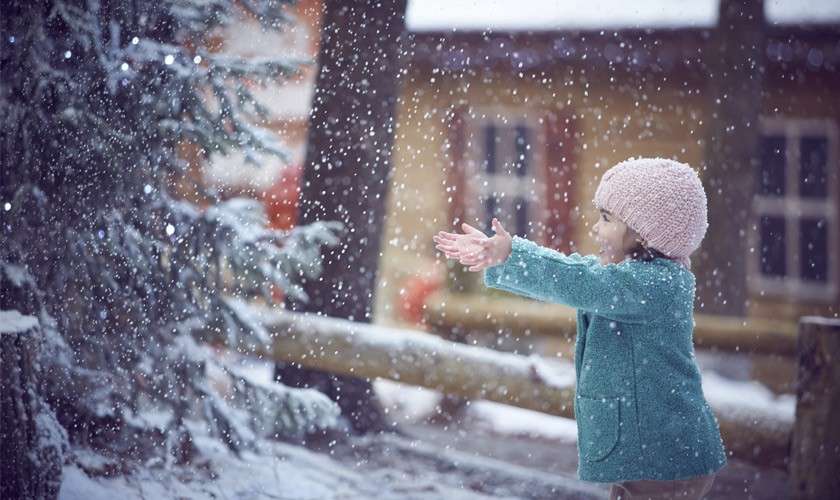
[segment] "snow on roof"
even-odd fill
[[[417,32],[451,30],[541,31],[577,29],[673,28],[689,27],[710,28],[718,23],[720,0],[694,0],[687,2],[668,0],[638,0],[634,2],[623,0],[409,0],[406,17],[408,30]],[[770,24],[813,24],[840,23],[840,2],[821,0],[766,0],[765,13]]]
[[[409,0],[406,17],[407,28],[412,31],[465,30],[540,30],[676,27],[713,27],[717,24],[719,0],[693,0],[689,2],[679,2],[671,0],[638,0],[634,2],[623,0]]]
[[[773,24],[835,24],[840,23],[840,2],[827,0],[765,0],[765,13],[768,23]]]

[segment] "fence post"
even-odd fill
[[[840,417],[840,319],[833,319],[809,316],[800,319],[797,345],[798,355],[797,399],[794,428],[791,447],[791,477],[792,499],[840,498]]]

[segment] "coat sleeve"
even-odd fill
[[[529,240],[514,235],[511,254],[505,261],[485,270],[484,283],[487,287],[499,289],[541,301],[559,303],[613,319],[625,321],[640,321],[654,316],[657,309],[662,311],[662,304],[656,304],[651,295],[651,287],[655,286],[649,274],[643,271],[638,263],[629,262],[603,265],[596,256],[582,256],[577,253],[565,254],[552,249],[540,246]]]

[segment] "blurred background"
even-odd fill
[[[210,455],[210,469],[236,468],[201,447],[192,416],[202,414],[207,431],[233,450],[267,435],[332,450],[334,463],[302,489],[282,490],[295,498],[365,497],[378,489],[361,481],[342,482],[345,474],[375,471],[381,484],[406,473],[415,481],[407,493],[389,485],[387,495],[440,497],[470,490],[490,496],[548,497],[567,487],[570,495],[604,495],[575,483],[576,432],[570,409],[536,412],[482,400],[442,384],[412,382],[396,354],[389,369],[311,364],[333,344],[301,335],[302,355],[283,354],[273,339],[283,330],[260,313],[270,306],[382,326],[391,336],[426,334],[451,342],[520,356],[566,388],[573,384],[575,310],[486,289],[481,276],[436,253],[432,236],[468,223],[492,235],[490,220],[497,216],[510,232],[562,252],[595,253],[593,193],[604,171],[628,157],[667,157],[691,164],[704,182],[709,201],[709,231],[691,263],[697,279],[695,346],[706,395],[718,415],[732,458],[710,498],[780,498],[795,490],[792,438],[803,393],[802,374],[823,373],[824,393],[837,400],[837,344],[820,344],[821,357],[803,359],[802,331],[824,331],[801,318],[820,317],[835,334],[840,298],[840,3],[826,0],[648,0],[629,3],[615,0],[418,0],[356,3],[329,0],[184,2],[172,0],[151,7],[141,2],[10,2],[3,11],[4,154],[2,179],[4,332],[43,331],[44,345],[25,352],[45,363],[37,391],[54,411],[65,458],[62,498],[108,498],[128,456],[179,464]],[[489,459],[448,475],[406,451],[384,452],[376,442],[325,445],[318,441],[394,428],[396,424],[438,461]],[[239,430],[237,411],[288,406],[278,387],[317,389],[329,398],[304,396],[301,409],[241,421],[262,431]],[[349,353],[377,367],[376,341]],[[836,435],[827,430],[822,442],[835,451],[823,463],[838,463]],[[145,400],[154,403],[157,417],[135,421]],[[258,470],[255,481],[270,491],[275,472]],[[165,481],[148,472],[139,482],[158,489]],[[339,409],[348,427],[329,435]],[[234,478],[223,476],[223,490],[241,488]],[[310,468],[295,458],[288,474]],[[558,487],[540,473],[569,479]],[[178,486],[185,495],[199,487],[187,481]],[[68,395],[55,394],[64,383],[74,388]],[[354,329],[334,326],[345,338]],[[454,373],[453,385],[470,374]]]

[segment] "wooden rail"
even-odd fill
[[[571,307],[508,296],[491,296],[487,294],[459,294],[443,291],[431,295],[425,303],[425,320],[435,331],[442,332],[495,334],[499,329],[523,334],[526,330],[533,334],[573,339],[575,335],[575,311]],[[700,314],[696,314],[694,337],[696,346],[731,351],[781,355],[793,357],[796,353],[797,324],[791,322],[735,318]]]
[[[448,341],[428,334],[306,314],[281,313],[272,316],[263,323],[274,336],[273,355],[276,360],[345,375],[369,379],[380,377],[473,399],[484,399],[560,416],[573,418],[574,372],[561,385],[541,375],[547,372],[532,358]]]

